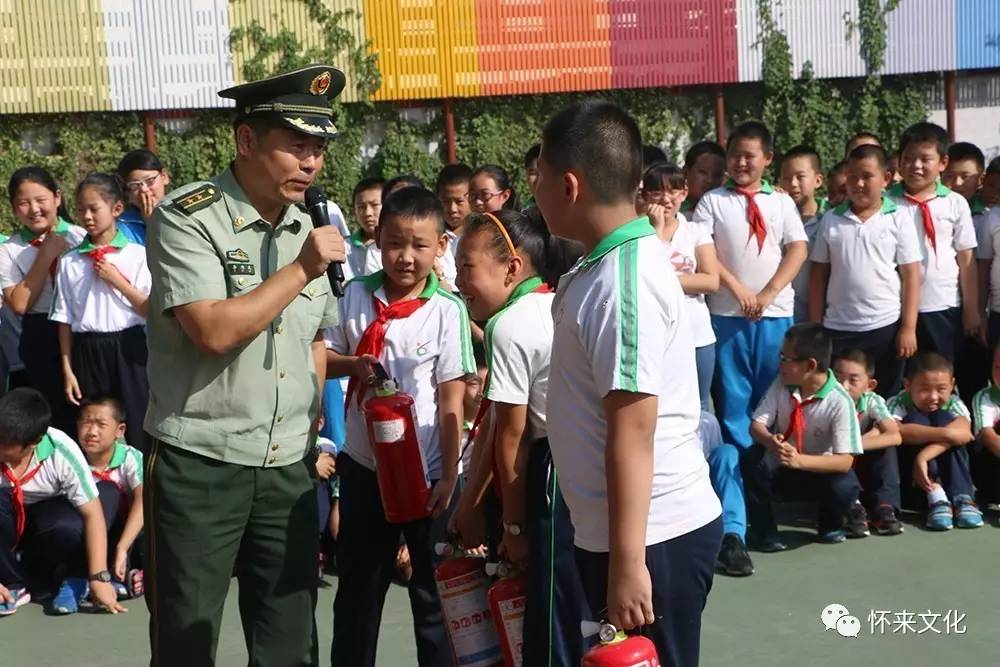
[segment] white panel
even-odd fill
[[[956,30],[955,23],[956,11],[955,0],[904,0],[897,9],[888,16],[888,45],[883,73],[892,74],[941,71],[955,69],[955,38]]]
[[[760,37],[760,28],[758,19],[757,0],[736,0],[736,19],[739,81],[757,81],[761,79],[762,71],[762,56],[760,47],[757,43]]]
[[[830,78],[864,76],[865,68],[860,53],[860,41],[857,31],[853,31],[849,41],[846,14],[857,7],[857,0],[795,0],[782,3],[776,8],[779,24],[787,36],[792,53],[793,73],[798,78],[806,61],[811,61],[815,75],[819,78]]]
[[[102,0],[111,86],[112,105],[114,110],[165,110],[232,106],[231,102],[217,97],[217,91],[232,84],[232,64],[228,44],[229,29],[227,0],[172,0],[165,2],[144,0]]]

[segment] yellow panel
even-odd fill
[[[323,44],[323,35],[309,18],[307,7],[299,0],[236,0],[229,3],[229,17],[230,29],[249,26],[255,18],[270,34],[276,34],[282,25],[294,33],[305,48],[320,48]],[[363,44],[365,39],[364,21],[359,15],[362,10],[362,0],[326,0],[327,7],[336,12],[353,10],[356,15],[343,20],[342,27],[353,33],[358,44]],[[240,47],[232,49],[234,73],[234,79],[238,84],[244,82],[242,70],[250,50],[244,40]],[[354,82],[345,56],[332,63],[344,70],[347,75],[347,85],[341,99],[346,102],[357,101]]]

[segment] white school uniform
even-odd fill
[[[485,397],[494,402],[527,406],[528,418],[524,439],[530,442],[547,436],[545,407],[553,336],[552,309],[554,294],[534,292],[525,294],[490,318],[485,329],[485,341],[489,371]],[[542,284],[539,279],[529,284]]]
[[[810,277],[813,262],[808,258],[791,283],[794,293],[794,320],[798,322],[809,322],[809,310],[808,306]],[[807,238],[808,250],[810,258],[820,227],[821,216],[817,214],[803,221],[803,228]]]
[[[116,441],[112,455],[107,467],[99,472],[108,472],[109,480],[119,489],[132,496],[137,488],[143,484],[143,456],[141,452],[122,441]],[[90,465],[95,484],[100,481],[95,473],[98,469]]]
[[[787,431],[796,401],[805,403],[815,398],[814,402],[803,404],[803,443],[798,443],[802,452],[809,455],[858,454],[863,453],[859,423],[855,408],[855,403],[846,390],[836,379],[832,371],[828,370],[827,379],[823,386],[812,396],[802,396],[799,387],[790,387],[782,384],[780,377],[776,378],[754,411],[753,421],[762,424],[775,434],[783,434]],[[778,464],[777,458],[769,451],[767,455],[768,464],[775,468]]]
[[[923,256],[919,312],[937,312],[960,306],[961,302],[957,253],[966,250],[972,250],[977,247],[976,236],[968,203],[961,195],[952,191],[939,182],[936,191],[936,195],[929,203],[936,234],[936,251],[927,240],[919,206],[905,199],[905,185],[899,182],[887,191],[900,208],[911,215],[920,240]]]
[[[32,267],[38,254],[38,248],[30,244],[35,237],[27,228],[23,228],[18,232],[14,233],[9,239],[0,245],[0,289],[6,289],[14,286],[21,282]],[[84,229],[60,219],[54,231],[65,238],[71,248],[80,244],[87,237]],[[38,299],[28,312],[32,314],[48,314],[52,303],[54,287],[54,280],[45,280]]]
[[[994,427],[1000,419],[1000,390],[992,384],[977,392],[973,399],[973,411],[972,409],[974,434],[977,438],[984,428]]]
[[[60,257],[56,280],[56,288],[50,315],[51,320],[70,325],[74,333],[117,332],[145,324],[145,318],[137,313],[123,293],[106,281],[98,277],[93,267],[94,261],[87,253],[95,248],[88,240]],[[146,261],[146,250],[144,246],[129,242],[120,230],[108,245],[118,249],[105,255],[105,260],[113,264],[134,287],[142,293],[148,295],[151,288],[151,277]]]
[[[708,225],[713,234],[719,260],[742,284],[755,293],[759,292],[774,275],[783,257],[785,245],[808,240],[796,206],[787,194],[776,192],[768,182],[764,181],[755,201],[765,220],[767,233],[763,246],[760,250],[747,220],[747,197],[727,188],[728,184],[705,193],[697,205],[693,217],[694,222]],[[723,288],[708,297],[708,305],[712,315],[744,317],[738,301],[728,289]],[[794,289],[789,283],[762,314],[766,317],[792,317],[794,313]]]
[[[446,230],[444,234],[447,239],[447,245],[443,255],[438,260],[444,280],[450,285],[453,291],[458,292],[456,285],[457,277],[456,255],[458,246],[461,236],[450,230]]]
[[[365,252],[364,271],[363,275],[371,275],[383,269],[381,252],[376,243],[366,245]]]
[[[80,448],[74,440],[64,432],[54,428],[49,428],[36,447],[27,469],[29,473],[37,468],[38,472],[29,480],[22,484],[25,506],[52,498],[63,496],[76,508],[98,497],[97,489],[92,477],[89,466]],[[12,483],[4,476],[0,474],[0,492],[12,487]]]
[[[713,451],[723,444],[723,439],[721,431],[721,427],[715,415],[710,412],[703,410],[700,415],[698,433],[704,455],[707,460]]]
[[[550,446],[561,487],[571,513],[577,547],[593,552],[609,552],[607,477],[605,465],[607,427],[602,400],[613,390],[657,396],[658,405],[653,447],[652,490],[645,544],[654,545],[703,527],[719,516],[722,508],[711,486],[698,432],[700,407],[693,341],[682,291],[670,265],[670,251],[658,238],[645,216],[617,228],[561,279],[553,304],[554,329],[546,408]]]
[[[977,244],[977,248],[985,243],[985,230],[987,217],[991,209],[985,205],[977,193],[969,202],[973,225],[976,234]]]
[[[901,283],[897,266],[922,261],[922,249],[910,211],[903,211],[889,197],[883,197],[881,210],[865,221],[861,221],[846,202],[825,214],[811,254],[812,262],[830,264],[823,326],[840,331],[865,332],[891,325],[901,318]]]
[[[890,398],[887,403],[887,407],[893,419],[901,421],[909,414],[917,410],[909,393],[905,390]],[[950,413],[955,417],[963,417],[971,420],[971,416],[967,407],[957,394],[953,394],[948,403],[944,405],[941,409]]]
[[[367,275],[366,270],[366,266],[367,252],[369,247],[375,243],[364,243],[361,231],[357,231],[345,238],[346,259],[344,266],[345,279],[348,280],[361,276]]]
[[[1000,313],[1000,261],[996,261],[997,256],[1000,255],[1000,207],[993,207],[986,215],[982,225],[981,242],[977,248],[977,259],[991,261],[989,279],[989,311]]]
[[[398,380],[400,391],[413,397],[417,436],[423,450],[430,479],[439,479],[443,469],[437,406],[437,385],[476,373],[476,365],[473,355],[469,319],[464,303],[457,297],[439,286],[436,276],[432,272],[422,295],[428,301],[407,318],[391,320],[386,323],[384,346],[380,361],[390,376]],[[326,341],[329,348],[340,354],[353,355],[362,336],[370,323],[376,319],[373,296],[386,305],[387,299],[383,286],[384,273],[377,273],[353,280],[345,287],[345,296],[338,301],[339,323],[326,331]],[[358,407],[356,396],[351,395],[346,417],[346,440],[343,450],[356,462],[374,471],[374,461],[363,416]]]
[[[686,219],[682,214],[677,213],[678,226],[673,236],[667,245],[670,251],[670,259],[675,271],[679,275],[692,275],[696,273],[698,265],[696,251],[698,247],[714,244],[710,230],[707,225],[696,224]],[[696,348],[707,346],[716,342],[705,295],[685,295],[685,305],[688,311],[690,325],[693,333]]]
[[[872,428],[884,420],[892,418],[887,406],[885,399],[877,393],[869,391],[862,394],[855,404],[856,411],[862,436]]]

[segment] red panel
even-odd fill
[[[612,87],[617,88],[632,88],[700,84],[738,81],[736,14],[736,0],[609,0],[612,73]]]
[[[608,0],[476,0],[476,17],[479,53],[480,94],[497,95],[607,89],[611,83]]]

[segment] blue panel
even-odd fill
[[[1000,67],[1000,3],[995,0],[956,0],[955,40],[957,69],[991,68]]]

